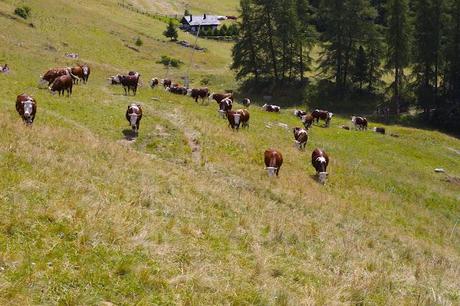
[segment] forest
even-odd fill
[[[304,101],[311,106],[318,106],[317,101],[329,101],[325,105],[338,111],[351,112],[363,111],[397,117],[413,109],[420,122],[456,133],[460,132],[460,0],[310,0],[240,0],[240,33],[232,53],[233,59],[232,68],[236,71],[237,79],[256,88],[302,88]]]

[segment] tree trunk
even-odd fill
[[[274,44],[273,37],[273,30],[271,20],[271,13],[266,5],[265,10],[266,14],[268,31],[269,43],[269,47],[271,55],[272,65],[273,67],[275,80],[278,81],[279,79],[278,73],[277,62]]]

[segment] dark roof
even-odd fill
[[[181,23],[185,23],[191,26],[207,25],[207,26],[216,25],[220,25],[220,21],[218,19],[219,16],[209,15],[204,14],[206,15],[198,15],[184,16]],[[190,18],[192,18],[191,22]]]

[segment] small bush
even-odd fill
[[[143,45],[143,42],[140,37],[137,37],[136,42],[135,40],[135,45],[139,47]]]
[[[24,19],[26,19],[31,16],[31,11],[30,7],[26,6],[20,6],[22,7],[17,7],[14,12],[15,15],[19,16]]]
[[[170,65],[169,64],[173,67],[177,68],[183,64],[183,63],[181,60],[177,59],[164,55],[162,55],[160,60],[156,63],[162,64],[166,66]]]

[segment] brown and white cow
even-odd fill
[[[323,110],[315,109],[312,113],[313,118],[316,119],[316,123],[318,124],[320,119],[324,121],[325,121],[325,126],[328,127],[332,118],[333,114],[333,113]]]
[[[209,98],[214,100],[218,103],[216,104],[220,104],[221,101],[225,99],[230,99],[233,103],[234,98],[233,97],[233,93],[224,93],[226,94],[218,93],[212,93],[209,97]]]
[[[161,83],[164,87],[165,89],[171,87],[172,83],[173,82],[169,79],[163,79],[161,82]]]
[[[166,90],[174,94],[181,95],[187,95],[188,90],[187,89],[186,87],[180,86],[178,84],[174,84],[174,86],[167,87]]]
[[[137,73],[134,74],[125,76],[126,75],[121,75],[119,74],[113,77],[112,78],[112,84],[121,84],[123,87],[126,96],[127,95],[128,95],[131,90],[135,96],[136,95],[137,89],[139,82],[140,75]]]
[[[305,149],[306,144],[307,146],[308,138],[308,131],[305,129],[300,128],[298,127],[294,127],[293,130],[295,140],[297,148],[300,150]]]
[[[374,127],[373,130],[374,132],[379,133],[383,135],[387,134],[386,133],[386,132],[385,128],[381,127]]]
[[[301,117],[302,122],[305,128],[308,129],[311,127],[314,121],[314,119],[312,115],[311,114],[307,114],[307,115]]]
[[[61,93],[63,95],[65,91],[67,91],[67,95],[69,98],[72,93],[73,84],[73,80],[71,76],[68,74],[60,76],[56,78],[49,88],[50,92],[54,95],[57,91],[58,92],[60,97]]]
[[[293,113],[294,115],[300,119],[302,119],[302,117],[307,115],[307,112],[300,110],[295,110]]]
[[[31,125],[33,123],[35,116],[37,108],[37,104],[35,99],[31,96],[27,94],[22,94],[17,96],[16,105],[16,109],[19,114],[27,125]]]
[[[226,117],[228,112],[232,110],[233,102],[230,98],[225,98],[227,99],[223,99],[219,104],[219,109],[218,111],[222,118],[224,118]]]
[[[244,98],[241,103],[243,106],[244,104],[244,106],[249,108],[249,107],[251,104],[251,100],[248,98]]]
[[[352,118],[351,120],[353,125],[356,130],[367,130],[368,124],[367,119],[363,117],[356,116],[352,116]]]
[[[79,81],[83,79],[83,70],[81,66],[80,65],[76,65],[78,66],[71,67],[71,73],[76,77],[72,79],[74,84],[78,84]]]
[[[278,151],[274,149],[269,149],[264,152],[264,160],[266,168],[268,171],[269,176],[279,175],[279,171],[283,163],[283,158],[282,154]]]
[[[226,114],[229,124],[229,125],[234,131],[235,129],[238,131],[240,127],[241,123],[241,113],[240,113],[233,111],[227,111]]]
[[[203,104],[205,98],[209,98],[208,99],[209,102],[210,93],[208,88],[194,88],[192,89],[188,89],[187,95],[192,96],[190,97],[194,98],[196,103],[198,102],[198,99],[201,99]]]
[[[326,152],[320,149],[316,148],[312,153],[312,164],[315,169],[320,183],[325,184],[327,176],[328,176],[327,169],[327,167],[329,163],[329,158]]]
[[[150,82],[150,86],[152,89],[159,85],[159,80],[156,78],[152,78]]]
[[[86,84],[88,81],[91,71],[90,67],[86,64],[80,65],[81,69],[82,67],[83,73],[82,79],[84,84]]]
[[[276,112],[276,113],[280,112],[281,108],[280,107],[276,105],[264,104],[262,107],[265,111],[270,112]]]
[[[241,115],[240,121],[241,121],[242,128],[249,128],[249,124],[250,114],[248,110],[246,109],[239,109],[235,111]]]
[[[138,133],[140,125],[140,122],[142,118],[142,114],[143,114],[141,105],[133,103],[128,106],[125,116],[129,123],[134,133]]]

